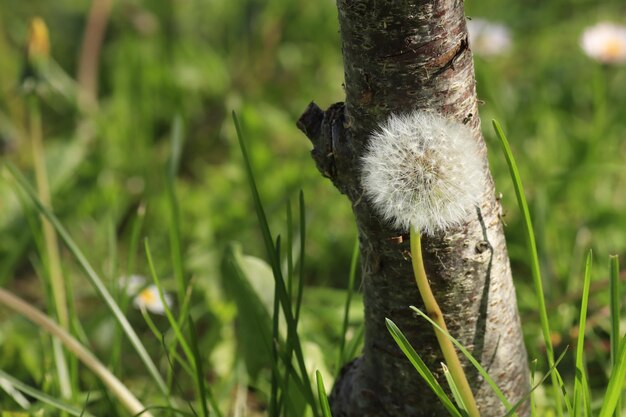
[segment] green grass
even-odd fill
[[[107,366],[155,415],[229,415],[236,410],[294,416],[327,416],[323,396],[342,366],[359,354],[363,337],[363,314],[354,221],[350,204],[319,174],[309,156],[310,146],[294,123],[312,98],[323,107],[344,98],[342,64],[335,3],[276,0],[266,4],[255,0],[201,2],[114,2],[100,56],[98,111],[81,110],[75,96],[79,86],[74,78],[89,2],[63,0],[52,5],[42,2],[4,2],[0,7],[0,285],[55,317],[55,293],[47,277],[47,258],[40,214],[49,219],[58,234],[62,272],[67,285],[69,332]],[[623,167],[626,96],[626,74],[622,67],[597,65],[581,52],[578,39],[585,27],[603,19],[618,20],[624,7],[618,2],[558,1],[511,4],[490,0],[466,3],[468,15],[502,21],[512,29],[513,49],[503,56],[475,58],[480,111],[497,191],[502,194],[503,217],[529,359],[536,360],[532,398],[533,416],[620,416],[626,349],[620,324],[623,275],[617,258],[626,254],[626,171]],[[69,375],[58,378],[59,345],[24,319],[0,307],[0,370],[29,398],[33,413],[88,415],[127,415],[117,399],[107,394],[98,378],[65,351]],[[24,43],[29,17],[41,14],[50,28],[53,61],[37,94],[41,114],[43,146],[53,212],[38,203],[28,125],[29,105],[21,89]],[[160,296],[173,295],[176,302],[164,316],[137,310],[121,285],[121,276],[144,275],[157,284]],[[0,410],[11,415],[24,410],[0,388]],[[487,121],[498,119],[511,140],[504,158],[499,150],[505,136],[495,134]],[[69,378],[72,396],[62,397],[64,378]],[[593,250],[595,262],[585,262],[588,251]],[[448,399],[452,415],[457,407],[453,399]]]

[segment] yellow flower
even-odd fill
[[[626,63],[626,27],[608,22],[602,22],[586,29],[583,33],[581,39],[581,46],[586,55],[599,62],[607,64],[613,64]]]
[[[36,17],[30,21],[27,48],[27,54],[29,59],[43,59],[48,57],[50,52],[50,47],[48,30],[46,25],[42,18]]]

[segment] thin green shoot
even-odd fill
[[[387,318],[386,319],[386,325],[388,330],[395,341],[428,386],[435,394],[452,417],[464,417],[461,413],[448,397],[447,395],[434,376],[401,331],[394,322]]]
[[[323,417],[332,417],[330,406],[326,392],[322,376],[319,370],[316,370],[316,376],[318,396],[319,401],[322,412]]]
[[[148,328],[152,333],[156,340],[165,340],[165,335],[160,331],[158,327],[154,322],[146,308],[141,308],[140,311]],[[190,377],[194,377],[194,371],[189,363],[175,350],[171,355],[186,373]],[[163,347],[167,348],[164,342]]]
[[[357,235],[355,240],[350,266],[348,285],[346,293],[346,301],[344,309],[343,322],[342,326],[340,343],[337,366],[336,372],[339,373],[346,360],[345,353],[345,347],[349,321],[349,312],[353,294],[357,267],[359,256],[359,240]]]
[[[200,355],[195,325],[191,315],[188,315],[190,345],[192,349],[195,372],[195,381],[199,395],[198,400],[201,404],[202,416],[206,417],[210,416],[206,401],[208,398],[214,411],[218,417],[223,417],[223,416],[213,394],[211,389],[206,385],[204,373],[202,365],[202,356]]]
[[[345,356],[346,360],[353,358],[357,355],[358,349],[362,346],[364,337],[364,323],[361,323],[356,329],[353,337],[348,344],[345,351]]]
[[[302,302],[304,285],[304,270],[305,252],[306,230],[306,211],[303,191],[300,189],[299,198],[299,203],[300,223],[299,228],[300,236],[299,271],[299,280],[295,308],[295,319],[296,327],[299,320]]]
[[[626,376],[626,335],[621,341],[619,354],[615,363],[614,363],[602,406],[598,417],[610,417],[613,415],[621,396],[624,380]]]
[[[617,358],[619,351],[620,329],[620,313],[621,309],[620,298],[619,256],[615,255],[609,256],[609,266],[610,274],[609,281],[610,303],[610,313],[611,331],[610,335],[611,357],[611,366],[616,367]],[[621,395],[620,395],[617,402],[614,417],[621,417],[622,404]]]
[[[160,406],[156,405],[154,406],[150,406],[146,407],[146,409],[134,415],[133,417],[139,417],[143,416],[147,412],[151,410],[167,411],[171,413],[175,413],[175,415],[180,415],[186,417],[197,417],[197,415],[192,413],[187,412],[168,406]]]
[[[9,382],[13,387],[27,395],[34,398],[59,410],[74,416],[95,417],[94,415],[83,409],[71,405],[66,402],[53,397],[39,390],[24,383],[1,370],[0,371],[0,378],[1,378]]]
[[[183,334],[181,329],[173,315],[167,302],[159,279],[155,269],[148,239],[144,239],[144,245],[146,257],[151,275],[158,292],[161,303],[162,303],[165,315],[174,333],[176,341],[180,344],[187,359],[191,365],[191,368],[195,370],[194,358],[193,353]]]
[[[300,238],[299,269],[297,288],[297,292],[294,309],[295,311],[295,328],[297,328],[303,293],[303,280],[304,272],[303,267],[304,263],[305,233],[305,214],[304,199],[302,191],[299,192],[299,216]],[[290,200],[287,206],[288,247],[291,248],[288,252],[288,288],[289,300],[293,299],[294,274],[295,275],[293,260],[293,220]],[[285,364],[287,368],[284,380],[284,388],[278,401],[278,408],[284,407],[283,414],[287,415],[287,406],[290,402],[285,402],[284,398],[290,399],[290,389],[289,379],[293,369],[292,363],[293,349],[291,342],[292,337],[288,336],[286,345]],[[278,298],[277,287],[275,287],[275,303]]]
[[[447,330],[442,328],[426,314],[416,307],[414,305],[409,307],[421,317],[428,321],[435,329],[439,331],[453,343],[478,371],[508,411],[513,407],[501,390],[493,379],[477,360],[458,340],[451,336]],[[517,414],[513,413],[514,417]]]
[[[5,290],[0,287],[0,304],[5,305],[36,324],[39,328],[60,340],[68,351],[75,355],[81,362],[93,372],[108,389],[124,406],[130,413],[135,413],[145,409],[143,405],[128,389],[120,380],[116,377],[97,359],[93,353],[88,350],[78,341],[60,326],[48,317],[18,297]]]
[[[60,252],[57,236],[53,227],[40,213],[44,245],[42,253],[45,267],[43,277],[47,277],[52,294],[53,308],[61,326],[66,330],[70,329],[69,324],[70,320],[69,315],[65,280],[63,275]],[[39,99],[35,94],[30,94],[27,98],[29,121],[29,134],[33,157],[33,163],[35,171],[37,195],[42,202],[48,207],[52,207],[52,201],[45,159],[42,128],[42,122]],[[68,367],[64,354],[57,340],[53,340],[53,353],[57,369],[59,386],[62,398],[67,399],[72,397],[72,384]]]
[[[500,141],[507,163],[510,175],[512,179],[519,208],[522,215],[522,219],[524,227],[527,246],[527,254],[530,265],[538,306],[541,327],[546,348],[547,357],[549,366],[553,368],[554,362],[554,351],[552,343],[549,320],[546,306],[537,248],[530,214],[518,168],[507,139],[502,129],[497,121],[493,120],[493,127]],[[555,402],[556,412],[558,417],[563,417],[562,401],[558,373],[558,369],[551,375],[552,387],[552,391]]]
[[[503,417],[512,417],[517,409],[528,400],[529,396],[531,399],[531,411],[533,416],[536,415],[536,409],[532,407],[534,403],[532,400],[532,397],[535,390],[543,384],[552,373],[556,371],[557,367],[566,355],[568,351],[566,348],[560,355],[555,362],[555,365],[551,367],[541,380],[537,384],[533,385],[531,389],[521,398],[515,403],[512,407]]]
[[[588,306],[589,290],[591,279],[592,257],[592,251],[588,252],[585,267],[580,314],[575,362],[576,366],[574,391],[573,412],[574,417],[582,416],[582,409],[590,410],[590,405],[587,401],[587,395],[584,393],[589,391],[587,374],[584,362],[584,346],[587,310]],[[586,413],[588,417],[591,417],[590,413]]]
[[[168,391],[167,387],[156,366],[150,357],[138,336],[96,272],[78,246],[71,237],[65,228],[51,211],[41,202],[32,188],[26,179],[16,167],[8,161],[5,165],[20,187],[25,191],[37,208],[52,224],[63,241],[84,270],[89,281],[106,304],[122,328],[155,382],[162,393],[167,395]]]
[[[537,368],[538,362],[539,361],[535,358],[530,361],[530,370],[531,386],[535,386],[535,376]],[[536,403],[534,395],[534,391],[531,390],[530,397],[530,399],[531,417],[537,417]]]
[[[232,114],[242,155],[244,160],[244,164],[254,203],[255,209],[265,244],[267,255],[271,265],[281,305],[287,326],[288,343],[292,343],[300,373],[306,388],[305,394],[315,417],[319,417],[319,411],[316,404],[310,380],[305,364],[301,344],[297,334],[297,323],[294,318],[292,306],[285,285],[282,275],[280,264],[280,260],[276,258],[276,252],[263,206],[258,191],[246,145],[243,136],[241,126],[234,111]]]
[[[445,378],[454,399],[459,408],[459,410],[462,414],[466,416],[468,415],[467,408],[465,404],[462,396],[450,372],[448,367],[442,361],[441,365],[443,372]]]
[[[201,359],[200,354],[193,350],[198,348],[193,343],[197,343],[195,330],[191,316],[188,316],[188,322],[190,327],[191,345],[186,340],[179,325],[166,302],[162,287],[155,269],[147,237],[144,242],[146,251],[146,256],[151,275],[158,292],[162,304],[164,312],[178,342],[182,348],[193,370],[199,399],[202,407],[203,417],[207,417],[208,413],[204,396],[208,396],[212,407],[216,414],[220,417],[223,416],[211,391],[205,384],[200,361]],[[183,297],[184,303],[187,297]]]
[[[452,343],[444,334],[447,330],[443,314],[433,293],[425,271],[421,246],[421,233],[411,226],[410,235],[411,259],[415,281],[427,312],[429,316],[433,317],[438,325],[435,329],[435,335],[439,346],[451,375],[454,380],[470,417],[479,417],[480,413],[474,396],[457,353]]]
[[[182,306],[186,291],[187,285],[185,281],[182,251],[181,240],[179,207],[176,193],[175,182],[181,158],[183,143],[183,129],[181,116],[174,117],[174,119],[171,135],[171,153],[166,175],[166,196],[169,218],[169,224],[168,228],[170,244],[170,249],[177,291],[177,295],[179,306]],[[186,318],[186,312],[181,311],[181,316]]]
[[[278,396],[280,374],[278,357],[279,357],[278,347],[278,342],[280,339],[279,329],[280,305],[278,294],[278,286],[274,285],[274,293],[272,321],[272,330],[271,353],[272,362],[271,377],[271,386],[269,410],[269,416],[279,415],[278,411],[280,406]],[[281,245],[280,234],[276,239],[276,255],[277,259],[280,259],[280,249]],[[286,388],[286,384],[282,387]]]

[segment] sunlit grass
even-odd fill
[[[276,1],[264,9],[251,0],[210,3],[192,0],[173,10],[168,3],[126,5],[114,2],[100,59],[98,110],[86,112],[77,107],[77,84],[72,79],[89,1],[66,0],[54,6],[22,1],[0,6],[0,132],[0,286],[54,317],[52,283],[36,279],[47,273],[42,224],[52,223],[62,245],[58,258],[70,301],[67,330],[101,361],[155,415],[196,415],[271,412],[295,417],[312,414],[327,416],[324,399],[341,367],[359,354],[363,338],[363,318],[354,220],[350,205],[317,171],[308,154],[309,145],[294,126],[298,115],[312,98],[325,105],[343,99],[342,64],[335,4]],[[488,122],[484,129],[497,188],[502,195],[503,216],[528,352],[535,364],[532,406],[534,416],[561,414],[619,416],[626,355],[620,327],[622,280],[618,258],[626,249],[626,177],[623,142],[626,77],[623,68],[597,65],[581,52],[578,39],[586,26],[619,14],[619,5],[559,1],[532,6],[489,1],[466,4],[469,16],[484,16],[509,26],[512,38],[511,51],[499,57],[475,57],[482,121],[498,118],[509,134],[519,176],[523,179],[526,210],[514,208],[518,195]],[[37,327],[2,308],[0,314],[1,369],[16,390],[24,392],[36,410],[71,415],[116,415],[127,412],[92,373],[68,354],[68,370],[73,396],[63,399],[49,336],[41,336]],[[41,121],[42,154],[34,156],[27,140],[32,133],[28,105],[16,90],[23,68],[22,40],[31,16],[42,15],[51,29],[51,87],[36,91]],[[176,294],[169,317],[135,310],[117,280],[132,273],[155,277],[161,292]],[[36,191],[35,160],[48,169],[50,204]],[[246,126],[247,164],[242,164],[231,109]],[[0,388],[0,410],[18,413],[23,408]],[[585,264],[585,254],[593,248],[594,263]],[[527,243],[529,232],[534,232],[535,248]]]

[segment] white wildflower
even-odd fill
[[[462,124],[452,121],[432,112],[416,111],[403,115],[392,115],[371,135],[368,148],[362,160],[362,185],[366,195],[380,215],[399,229],[408,230],[411,226],[420,232],[432,234],[461,223],[479,202],[484,186],[483,162],[477,145],[469,128]]]
[[[626,27],[608,22],[602,22],[586,29],[581,36],[581,46],[586,55],[599,62],[607,64],[626,63]]]
[[[141,275],[133,274],[129,276],[123,276],[119,278],[120,287],[124,290],[125,294],[131,297],[135,296],[146,284],[147,281],[145,277]]]
[[[474,53],[486,57],[501,55],[511,49],[512,41],[511,35],[509,29],[503,24],[492,22],[478,18],[467,21],[467,25],[470,47]]]
[[[150,285],[141,291],[133,300],[133,305],[141,310],[145,309],[156,314],[165,314],[165,307],[159,295],[158,288],[154,285]],[[164,301],[169,309],[172,305],[173,301],[171,295],[167,293],[164,293]]]

